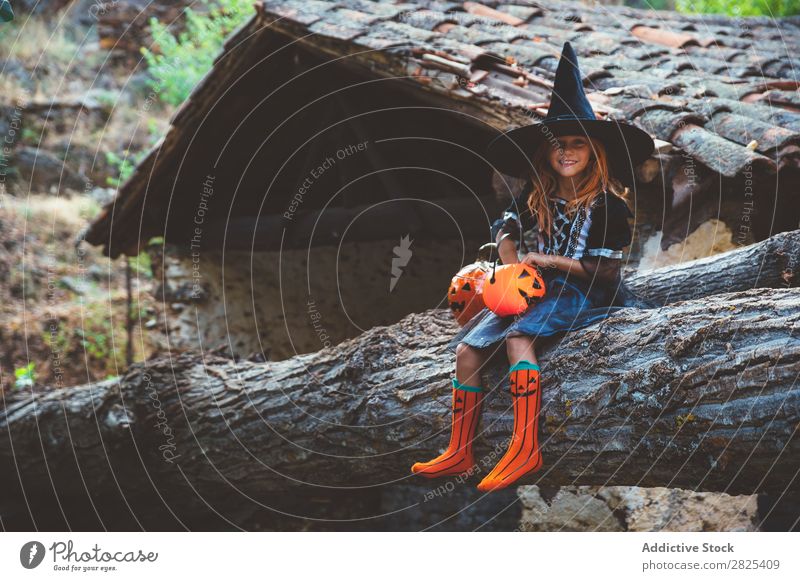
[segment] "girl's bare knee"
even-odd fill
[[[456,348],[456,356],[457,364],[466,365],[473,367],[479,367],[481,360],[481,356],[479,350],[465,343],[459,343]]]
[[[526,335],[509,335],[506,338],[506,346],[507,354],[511,357],[519,353],[525,352],[529,349],[534,349],[534,338]]]

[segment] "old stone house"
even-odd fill
[[[170,128],[90,228],[85,239],[112,256],[138,254],[154,236],[164,240],[157,265],[170,348],[225,347],[237,355],[279,359],[324,348],[373,326],[392,323],[408,313],[446,305],[446,284],[459,267],[473,260],[478,247],[489,240],[489,226],[520,185],[489,167],[481,155],[488,139],[511,126],[529,123],[545,113],[560,46],[568,39],[578,52],[588,94],[598,115],[634,122],[657,138],[658,152],[638,169],[636,182],[630,184],[636,236],[626,256],[625,272],[714,253],[798,227],[800,208],[797,198],[800,152],[800,104],[795,77],[800,30],[795,22],[684,15],[565,1],[457,2],[418,0],[403,2],[292,0],[258,2],[255,16],[228,39],[214,67],[172,119]]]

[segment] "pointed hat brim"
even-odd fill
[[[651,156],[654,149],[654,141],[647,133],[636,127],[622,122],[593,119],[574,119],[548,120],[547,121],[517,128],[504,133],[493,139],[488,146],[487,158],[494,168],[505,174],[525,178],[533,172],[532,158],[536,151],[542,144],[554,142],[557,137],[567,135],[579,135],[596,138],[605,146],[612,176],[630,185],[634,168]]]

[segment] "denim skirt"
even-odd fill
[[[511,332],[536,337],[547,337],[582,328],[599,321],[624,308],[616,296],[618,288],[568,275],[560,271],[543,270],[542,275],[545,281],[546,293],[544,298],[519,315],[500,317],[486,307],[473,317],[453,338],[447,345],[448,350],[455,351],[458,344],[462,342],[477,348],[489,347],[505,339],[506,335]]]

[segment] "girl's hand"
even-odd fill
[[[523,263],[533,266],[538,266],[542,268],[557,268],[557,255],[549,255],[533,252],[525,255],[521,261]]]

